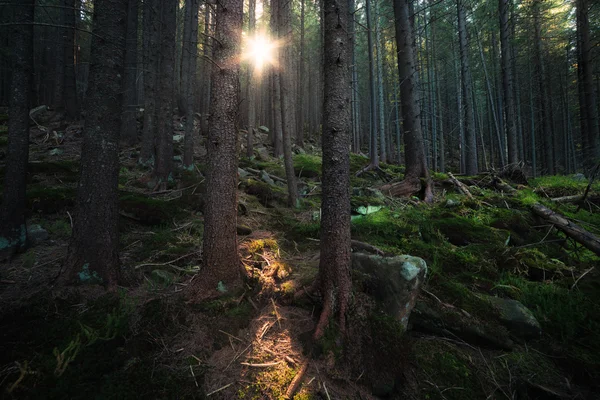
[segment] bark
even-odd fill
[[[137,49],[138,27],[138,20],[139,0],[129,0],[127,15],[127,32],[125,62],[125,69],[123,83],[123,106],[121,124],[121,140],[128,145],[134,145],[137,141],[137,124],[136,117],[137,95]]]
[[[66,116],[73,121],[79,117],[79,107],[77,93],[75,68],[76,64],[75,61],[76,59],[77,49],[75,40],[76,36],[76,27],[78,19],[76,12],[77,0],[64,0],[65,14],[65,25],[70,28],[65,29],[64,49],[64,96]]]
[[[52,46],[52,56],[54,60],[54,76],[53,83],[51,107],[56,110],[64,111],[64,96],[65,74],[65,28],[55,27],[52,30],[55,37]],[[66,13],[62,10],[58,10],[57,17],[51,18],[51,23],[60,26],[64,26],[66,21]]]
[[[84,135],[81,159],[81,169],[76,201],[76,209],[72,236],[65,265],[65,272],[62,278],[62,283],[100,283],[113,290],[119,282],[120,277],[118,221],[119,217],[118,206],[119,142],[122,80],[124,65],[128,0],[96,0],[94,6],[93,32],[101,32],[102,37],[93,34],[91,44],[92,48],[88,89],[86,96]]]
[[[173,105],[175,77],[175,62],[176,12],[178,0],[161,0],[162,5],[161,14],[160,55],[160,66],[158,78],[158,89],[156,111],[157,130],[156,137],[156,161],[153,174],[157,182],[157,190],[165,190],[168,182],[172,180],[173,156]]]
[[[376,34],[376,46],[377,60],[376,64],[377,70],[377,97],[379,116],[378,126],[379,128],[380,156],[380,161],[384,163],[388,163],[387,145],[386,147],[385,113],[383,71],[383,62],[384,56],[383,47],[381,44],[380,10],[381,0],[378,0],[376,6],[375,28]]]
[[[274,157],[280,157],[283,155],[283,129],[282,114],[281,91],[280,68],[273,68],[272,74],[273,108],[274,130],[273,137]],[[272,0],[271,3],[271,26],[272,33],[274,36],[273,40],[279,40],[279,9],[281,0]],[[273,55],[274,59],[279,59],[279,53],[280,49],[277,48],[273,50],[276,54]]]
[[[294,101],[295,97],[292,92],[291,78],[292,74],[291,52],[290,47],[292,40],[291,5],[291,0],[282,0],[279,5],[279,15],[280,17],[278,22],[280,37],[284,42],[288,44],[281,49],[281,63],[282,68],[279,74],[281,90],[281,117],[283,130],[282,135],[285,168],[288,187],[288,205],[291,207],[299,207],[298,194],[292,156],[292,139],[296,126],[294,118],[295,112]]]
[[[502,77],[505,108],[505,121],[508,150],[508,160],[509,164],[517,164],[519,161],[519,156],[517,136],[516,116],[513,92],[513,81],[510,56],[510,35],[508,17],[508,9],[509,7],[508,0],[499,0],[499,14],[500,26]]]
[[[29,149],[29,113],[33,80],[33,38],[34,0],[17,0],[12,2],[14,13],[13,22],[22,23],[11,26],[9,33],[13,47],[12,78],[10,89],[9,118],[8,125],[8,143],[2,202],[0,210],[0,259],[11,255],[16,251],[24,249],[27,241],[27,236],[25,216],[26,206],[26,178]]]
[[[190,170],[193,169],[194,153],[194,135],[195,131],[194,126],[196,98],[196,77],[198,42],[198,26],[199,0],[186,0],[185,9],[184,34],[184,40],[182,52],[182,73],[181,80],[185,105],[185,133],[184,146],[183,167]]]
[[[584,135],[588,146],[584,148],[584,164],[586,169],[590,169],[600,158],[600,131],[598,119],[598,111],[596,103],[596,96],[594,88],[593,75],[593,65],[591,57],[591,53],[592,47],[590,38],[589,15],[589,0],[577,0],[578,32],[578,38],[580,62],[578,66],[582,96],[580,96],[580,109],[585,110],[582,114],[582,119],[585,119],[584,128],[581,135]]]
[[[420,191],[422,186],[421,179],[425,181],[424,201],[433,202],[432,184],[427,167],[423,137],[421,129],[421,113],[419,105],[419,95],[415,84],[416,70],[411,26],[409,20],[409,0],[394,0],[394,10],[398,63],[401,97],[401,105],[403,121],[403,134],[404,138],[406,171],[404,181],[391,185],[386,185],[380,188],[394,196],[407,196]]]
[[[200,123],[203,136],[208,136],[208,114],[211,97],[211,72],[212,64],[208,61],[212,57],[213,47],[213,42],[210,37],[212,33],[210,26],[214,21],[211,5],[205,2],[204,40],[203,41],[203,68],[204,74],[203,87],[201,99],[202,105],[201,109],[202,113],[202,117]]]
[[[373,44],[371,26],[371,0],[366,0],[367,35],[368,39],[369,79],[370,117],[370,140],[369,145],[370,167],[376,169],[379,165],[379,157],[377,147],[377,138],[378,134],[377,119],[377,104],[375,74],[375,64],[373,56]]]
[[[350,68],[352,60],[351,41],[348,35],[348,0],[324,0],[324,27],[325,31],[324,52],[324,76],[325,88],[324,93],[322,146],[323,152],[322,216],[321,223],[321,255],[318,278],[324,303],[314,337],[320,340],[332,315],[337,312],[340,331],[345,333],[346,321],[345,316],[351,292],[350,258],[351,254],[350,213],[350,169],[349,152],[351,129],[351,77]]]
[[[304,147],[304,126],[305,128],[304,119],[304,80],[305,68],[304,64],[305,50],[305,0],[300,0],[301,4],[300,9],[300,46],[299,63],[298,67],[299,71],[297,97],[297,107],[298,111],[297,122],[297,126],[296,145],[301,148]]]
[[[474,118],[472,100],[471,77],[468,52],[468,45],[466,21],[466,12],[463,0],[457,0],[458,21],[460,52],[462,84],[462,91],[464,122],[465,148],[465,173],[468,175],[474,175],[478,173],[476,133],[475,135]]]
[[[144,67],[144,116],[143,125],[142,142],[139,162],[143,165],[152,166],[155,161],[156,112],[157,78],[158,74],[159,62],[160,19],[161,3],[157,0],[144,0],[143,21],[143,35]]]
[[[532,210],[535,214],[552,223],[556,227],[565,233],[569,237],[581,244],[591,251],[600,256],[600,238],[596,236],[575,224],[562,215],[553,211],[538,203],[532,206]]]
[[[237,134],[236,123],[238,115],[239,93],[239,56],[241,45],[242,19],[243,5],[242,0],[222,0],[217,3],[214,60],[216,65],[212,66],[211,92],[220,94],[211,98],[207,147],[208,156],[206,184],[211,190],[207,191],[205,207],[203,254],[203,266],[201,277],[190,284],[189,289],[194,301],[199,301],[226,291],[230,293],[240,285],[240,263],[237,245]]]

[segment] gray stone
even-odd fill
[[[259,126],[258,128],[260,132],[264,133],[268,133],[269,132],[269,128],[265,126]]]
[[[176,134],[178,135],[173,135],[173,142],[176,143],[181,143],[184,139],[184,135],[182,135]]]
[[[269,175],[266,171],[262,170],[260,174],[260,178],[267,184],[275,186],[275,182],[274,181]]]
[[[407,255],[391,257],[385,257],[360,253],[352,253],[352,265],[354,280],[368,294],[376,300],[384,312],[397,320],[406,328],[410,314],[415,305],[418,294],[427,272],[427,265],[423,259]]]
[[[28,240],[31,245],[36,245],[48,239],[49,235],[47,231],[39,225],[36,224],[28,226],[27,231],[27,236]]]
[[[445,207],[449,208],[453,208],[461,205],[461,202],[456,200],[450,199],[448,199],[445,204]]]
[[[245,170],[241,168],[238,168],[238,174],[240,179],[243,179],[249,176],[251,174]]]
[[[513,335],[526,339],[539,338],[541,334],[541,328],[539,323],[531,311],[520,302],[516,300],[496,297],[488,297],[488,299],[492,305],[499,313],[501,323],[506,326]]]
[[[253,150],[256,154],[257,159],[260,161],[270,161],[273,159],[272,158],[269,154],[268,150],[264,147],[257,147]]]
[[[581,173],[577,173],[572,176],[572,179],[575,181],[581,182],[582,181],[586,181],[586,179],[585,175]]]

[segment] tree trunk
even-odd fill
[[[348,35],[348,0],[324,0],[325,58],[324,62],[325,86],[324,94],[322,146],[323,154],[322,214],[321,225],[321,255],[318,280],[324,301],[323,309],[314,336],[317,340],[321,338],[333,313],[337,312],[340,331],[344,334],[346,325],[345,316],[351,291],[350,263],[351,259],[349,150],[351,129],[351,77],[350,68],[352,60],[351,41]]]
[[[14,252],[26,248],[27,236],[25,216],[26,206],[26,179],[29,150],[29,114],[33,81],[33,38],[34,0],[15,0],[10,4],[14,11],[13,21],[17,23],[11,26],[9,33],[11,38],[13,61],[10,94],[8,130],[8,143],[2,202],[0,212],[0,260],[7,256],[11,257]]]
[[[425,185],[424,201],[433,202],[432,184],[427,167],[421,125],[421,113],[419,105],[419,95],[414,81],[416,76],[416,69],[411,25],[409,21],[409,0],[394,0],[394,8],[399,77],[401,96],[401,105],[403,120],[403,133],[404,137],[406,170],[404,180],[399,183],[381,187],[392,195],[401,196],[411,195],[421,190],[421,179],[425,180]]]
[[[121,140],[128,145],[134,145],[137,141],[137,125],[136,116],[137,94],[137,49],[138,27],[138,18],[139,0],[129,0],[127,19],[127,32],[125,62],[125,73],[123,83],[123,107],[121,125]]]
[[[160,66],[158,80],[157,110],[156,161],[153,174],[159,190],[165,190],[168,182],[172,178],[173,154],[173,105],[175,78],[175,56],[176,14],[178,0],[161,0],[162,4],[161,15]]]
[[[219,95],[211,97],[207,148],[208,156],[206,184],[208,188],[205,208],[203,252],[203,267],[201,277],[189,285],[190,295],[197,301],[226,292],[231,293],[240,285],[240,263],[237,245],[237,157],[237,135],[236,123],[238,115],[239,93],[239,56],[241,43],[243,0],[222,0],[217,3],[214,60],[216,65],[212,66],[211,92]]]
[[[508,17],[508,9],[509,7],[508,0],[498,0],[499,4],[499,14],[500,26],[502,77],[505,108],[505,121],[508,150],[508,160],[509,164],[517,164],[519,160],[515,109],[513,93],[513,78],[511,73],[510,46],[510,35]]]
[[[64,75],[64,96],[66,116],[70,119],[75,121],[79,116],[79,108],[77,94],[75,67],[76,54],[77,50],[75,43],[76,33],[76,24],[78,19],[76,6],[77,0],[64,0],[65,14],[65,24],[68,28],[65,31],[65,35],[64,44],[65,48],[64,55],[65,58],[64,63],[65,70]]]
[[[370,109],[370,143],[369,147],[370,165],[372,167],[379,167],[379,158],[377,146],[378,127],[377,126],[377,105],[375,73],[375,64],[373,56],[373,45],[371,23],[371,0],[366,0],[367,35],[368,39],[368,44],[369,74],[369,87]]]
[[[476,136],[473,124],[474,119],[473,112],[472,99],[471,80],[468,51],[467,31],[466,24],[466,12],[464,7],[463,0],[457,0],[459,37],[460,47],[461,70],[462,80],[462,92],[464,120],[465,144],[465,173],[468,175],[474,175],[478,173]]]
[[[280,53],[281,57],[281,70],[279,74],[281,90],[281,117],[283,129],[282,135],[283,143],[284,160],[288,190],[288,205],[291,207],[299,207],[298,194],[292,156],[292,143],[293,131],[296,127],[294,119],[295,114],[294,101],[294,97],[291,83],[292,69],[290,46],[283,46]],[[287,43],[292,43],[291,4],[289,0],[284,0],[279,3],[279,18],[278,22],[279,30],[279,36]]]
[[[247,69],[247,85],[246,98],[248,105],[248,115],[247,138],[247,145],[246,154],[248,158],[253,157],[253,138],[255,130],[256,121],[255,100],[255,83],[254,81],[253,66],[248,64]],[[255,30],[255,10],[256,0],[249,0],[249,26],[248,33],[249,37],[253,37]]]
[[[305,52],[305,0],[300,0],[301,4],[300,9],[300,49],[298,69],[299,70],[297,96],[297,103],[296,105],[298,110],[297,115],[297,128],[296,145],[301,148],[304,147],[304,130],[305,126],[304,121],[305,116],[304,107],[304,89],[305,85],[304,82],[305,66],[304,62]]]
[[[96,0],[94,6],[94,21],[93,25],[92,48],[88,89],[86,96],[84,136],[82,150],[80,180],[78,186],[73,232],[65,265],[65,273],[62,283],[100,283],[115,291],[120,278],[118,212],[119,143],[122,81],[124,66],[128,0]]]
[[[184,27],[184,41],[182,51],[182,72],[181,81],[185,105],[185,133],[184,146],[183,167],[189,170],[193,170],[194,154],[194,124],[196,104],[196,77],[198,42],[198,26],[199,0],[186,0],[185,8]]]
[[[280,74],[281,72],[279,68],[273,68],[272,74],[273,107],[274,117],[273,115],[274,123],[273,143],[274,151],[274,157],[281,157],[283,154],[283,125],[282,118],[281,85]],[[275,41],[279,40],[279,18],[280,14],[279,9],[281,0],[271,0],[271,27],[273,38]],[[276,59],[280,59],[279,53],[281,49],[275,47],[273,57]]]
[[[156,103],[159,62],[160,20],[161,3],[157,0],[144,0],[143,21],[143,32],[144,70],[144,114],[142,140],[139,162],[143,165],[148,166],[153,166],[155,158],[156,115]]]
[[[577,21],[579,52],[579,61],[578,66],[582,96],[580,96],[580,109],[583,110],[582,117],[585,121],[582,133],[585,137],[588,146],[584,147],[584,164],[587,170],[594,166],[600,158],[600,132],[598,118],[598,111],[596,103],[596,97],[594,89],[593,74],[593,65],[591,57],[592,48],[590,38],[589,15],[589,0],[577,0]]]
[[[377,101],[379,117],[378,125],[379,129],[380,157],[380,162],[387,163],[387,154],[385,122],[384,84],[383,79],[383,73],[384,51],[381,43],[380,11],[380,7],[381,0],[378,0],[376,4],[375,29],[376,33],[376,49],[377,57],[376,61],[377,73]]]

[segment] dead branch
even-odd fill
[[[290,399],[292,399],[299,386],[300,385],[305,374],[308,368],[309,363],[309,359],[307,359],[302,365],[299,371],[293,379],[288,388],[285,395],[285,398]]]
[[[385,252],[378,248],[374,246],[367,243],[362,242],[355,240],[351,240],[351,245],[352,249],[359,250],[367,251],[367,252],[376,254],[377,255],[384,256]]]
[[[448,172],[448,176],[452,182],[462,194],[466,195],[469,199],[474,199],[472,194],[470,192],[466,185],[465,185],[457,179],[456,178],[451,172]]]
[[[589,181],[588,186],[587,186],[581,202],[578,207],[576,211],[576,213],[580,211],[581,208],[583,203],[587,197],[591,187],[597,175],[598,171],[600,167],[600,163],[598,163],[595,168],[591,176]]]

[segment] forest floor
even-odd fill
[[[307,154],[296,154],[295,160],[303,206],[296,210],[286,208],[283,163],[257,152],[257,159],[241,159],[238,229],[241,259],[254,276],[242,292],[198,305],[186,302],[186,287],[192,279],[200,279],[203,218],[203,150],[199,146],[195,171],[178,170],[171,189],[154,193],[149,172],[136,165],[137,148],[123,149],[120,177],[121,257],[126,284],[114,296],[97,287],[60,288],[53,286],[67,249],[71,229],[82,126],[54,123],[50,134],[32,128],[28,186],[29,223],[45,229],[35,245],[0,268],[0,398],[127,398],[281,399],[306,361],[311,334],[319,311],[319,300],[307,297],[294,301],[294,293],[310,284],[318,272],[319,250],[320,156],[311,143]],[[414,199],[391,199],[373,190],[389,179],[401,180],[403,167],[383,164],[387,176],[371,173],[352,178],[352,238],[373,245],[390,254],[421,256],[428,264],[428,275],[406,333],[387,317],[364,314],[366,298],[357,288],[350,312],[349,338],[342,342],[334,340],[336,328],[331,326],[306,371],[295,399],[368,399],[380,397],[414,399],[600,399],[600,271],[597,256],[531,213],[530,206],[537,201],[558,211],[591,232],[600,235],[599,183],[592,186],[591,199],[578,213],[574,204],[552,202],[551,198],[584,193],[588,181],[577,176],[555,176],[531,180],[512,195],[493,190],[490,175],[458,178],[468,186],[474,199],[458,194],[446,174],[434,174],[436,198],[431,206]],[[494,297],[520,300],[540,322],[542,334],[526,340],[508,328],[491,302]],[[351,156],[352,174],[369,163],[365,157]],[[6,129],[0,125],[0,170],[6,149]],[[176,144],[176,165],[181,152]]]

